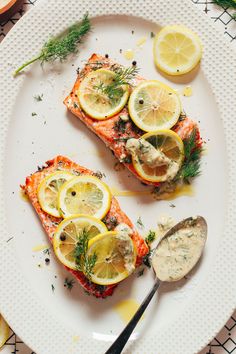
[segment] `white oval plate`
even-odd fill
[[[235,307],[235,288],[236,248],[234,233],[236,228],[235,175],[235,101],[235,65],[233,54],[216,30],[188,1],[122,1],[92,0],[76,1],[53,0],[43,2],[21,20],[3,42],[0,48],[1,118],[1,199],[0,268],[0,309],[9,323],[24,341],[38,354],[84,353],[95,354],[104,353],[124,325],[114,307],[122,300],[133,299],[140,303],[153,283],[153,274],[146,269],[144,276],[139,278],[135,275],[118,287],[111,298],[100,300],[86,295],[77,283],[70,293],[62,285],[67,274],[51,255],[51,264],[46,268],[43,252],[32,252],[35,246],[47,242],[39,221],[31,206],[20,198],[19,185],[24,182],[25,177],[50,158],[62,154],[91,169],[103,171],[110,186],[125,190],[140,190],[145,188],[126,171],[116,173],[113,168],[115,160],[100,140],[88,131],[82,123],[67,111],[62,102],[65,96],[69,93],[75,79],[77,66],[81,67],[93,52],[108,54],[119,62],[128,65],[119,49],[137,48],[135,58],[143,76],[150,79],[160,79],[181,91],[188,83],[178,79],[171,83],[157,72],[153,64],[151,31],[156,32],[163,25],[177,23],[185,24],[199,33],[204,45],[204,56],[200,69],[191,82],[194,94],[189,98],[182,97],[183,105],[189,116],[200,122],[201,132],[207,143],[207,151],[202,162],[202,175],[195,181],[195,197],[184,196],[172,201],[155,202],[148,196],[119,199],[122,206],[135,223],[140,214],[146,228],[142,233],[156,226],[158,217],[165,212],[178,220],[189,215],[201,214],[206,218],[209,226],[209,236],[204,256],[198,268],[187,282],[183,282],[175,286],[164,286],[160,292],[159,301],[153,300],[144,317],[136,329],[125,353],[174,354],[188,354],[197,353],[223,325]],[[14,79],[12,73],[14,69],[37,53],[50,34],[58,34],[80,18],[88,10],[92,19],[93,31],[81,47],[79,55],[64,64],[42,66],[35,64],[22,75]],[[146,43],[139,49],[136,44],[138,38],[147,37]],[[43,102],[36,102],[33,95],[43,94]],[[176,207],[170,208],[172,202]],[[50,285],[55,287],[54,293]]]

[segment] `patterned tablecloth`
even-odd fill
[[[236,20],[233,19],[232,15],[232,11],[226,8],[223,9],[217,6],[210,0],[189,0],[199,7],[199,10],[204,11],[221,31],[224,36],[226,41],[231,42],[232,48],[236,49]],[[221,331],[207,347],[198,354],[227,354],[236,353],[236,311]],[[36,354],[21,341],[13,331],[11,333],[4,347],[0,350],[1,354]],[[27,11],[35,5],[41,0],[26,0],[24,3],[23,8],[7,22],[0,24],[0,42],[6,36],[8,32],[14,25],[24,14]]]

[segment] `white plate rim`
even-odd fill
[[[163,354],[173,352],[172,342],[175,346],[175,354],[196,353],[218,332],[235,308],[235,295],[236,285],[234,271],[236,263],[235,253],[236,249],[236,244],[232,244],[232,237],[236,224],[236,219],[234,212],[236,205],[235,191],[236,181],[234,142],[234,123],[233,118],[235,111],[236,94],[234,90],[234,53],[217,29],[213,26],[208,18],[195,9],[189,0],[178,0],[168,5],[165,0],[133,0],[129,1],[87,0],[82,3],[73,0],[69,3],[62,0],[44,0],[21,19],[0,45],[0,60],[1,66],[0,83],[5,85],[0,98],[1,117],[0,150],[1,148],[0,172],[3,177],[5,158],[5,144],[11,113],[11,100],[18,92],[24,78],[12,79],[12,66],[8,63],[19,64],[26,58],[33,56],[42,46],[45,37],[40,35],[45,29],[52,34],[62,31],[78,18],[77,13],[84,14],[88,9],[90,16],[111,15],[130,15],[143,18],[163,25],[173,23],[183,23],[199,33],[204,43],[204,58],[201,65],[210,83],[221,113],[227,143],[229,180],[228,193],[228,205],[223,239],[215,263],[214,271],[203,286],[195,300],[195,308],[187,308],[185,314],[174,323],[171,331],[172,341],[168,330],[162,333],[162,337],[150,338],[146,337],[139,340],[140,348],[149,348],[150,353],[159,350]],[[0,297],[1,311],[14,329],[24,341],[38,353],[58,353],[58,342],[61,352],[66,352],[71,345],[71,333],[55,323],[54,319],[43,313],[41,303],[37,304],[29,286],[25,282],[17,267],[17,263],[9,245],[6,241],[9,237],[5,220],[3,179],[1,177],[0,193],[1,197],[0,201],[1,229],[0,252],[1,262],[8,271],[8,280],[5,272],[0,271],[0,284],[1,292]],[[95,353],[98,344],[93,338],[88,343],[87,339],[80,338],[79,347],[82,353]],[[99,350],[103,351],[107,347],[106,343],[99,343]],[[31,31],[30,24],[34,24],[37,29],[37,33]],[[28,308],[33,316],[24,313],[23,308]],[[184,331],[179,335],[180,324],[184,325]],[[41,32],[39,25],[43,23],[43,27]],[[12,284],[12,277],[14,277],[14,288]],[[32,45],[26,46],[28,40]],[[206,317],[210,321],[203,321]],[[20,45],[24,50],[20,51]]]

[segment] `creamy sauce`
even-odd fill
[[[146,43],[147,39],[147,37],[141,37],[137,40],[136,45],[139,47]]]
[[[188,97],[192,96],[193,95],[193,91],[191,86],[186,86],[183,90],[182,92],[183,96]]]
[[[157,149],[153,146],[149,142],[142,138],[138,139],[131,138],[127,141],[126,146],[126,150],[131,153],[134,158],[138,156],[138,157],[144,164],[153,169],[163,165],[167,165],[168,169],[167,168],[166,179],[171,181],[177,173],[179,169],[179,165],[174,161],[167,157],[161,150]]]
[[[148,142],[144,139],[138,139],[132,138],[127,141],[126,146],[127,151],[134,155],[138,156],[143,162],[145,164],[151,168],[154,168],[160,166],[164,164],[168,164],[170,163],[170,159],[169,158],[165,156],[166,155],[159,150],[158,150]]]
[[[117,241],[117,247],[120,254],[121,254],[124,261],[124,265],[128,273],[131,274],[135,269],[135,252],[134,247],[132,242],[130,242],[130,236],[133,232],[133,231],[128,225],[124,223],[120,223],[115,229],[118,233],[116,237]]]
[[[131,60],[133,59],[135,54],[134,50],[130,49],[129,49],[123,52],[124,59],[125,58],[127,60]]]
[[[41,245],[37,245],[34,247],[32,249],[33,252],[38,252],[48,248],[48,245],[46,244],[39,244]]]
[[[136,300],[132,299],[126,299],[128,300],[124,300],[115,305],[114,310],[117,312],[124,323],[127,324],[131,319],[138,309],[140,305]],[[142,316],[141,320],[143,318]]]
[[[196,222],[185,226],[169,236],[165,237],[160,242],[152,257],[152,264],[158,278],[163,281],[168,281],[168,282],[180,280],[193,268],[201,256],[206,240],[206,233],[199,222]]]

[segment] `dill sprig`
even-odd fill
[[[184,150],[185,158],[180,170],[175,178],[175,181],[179,180],[183,180],[185,183],[189,183],[190,179],[191,179],[201,174],[200,167],[200,163],[202,150],[202,146],[198,144],[196,137],[197,133],[197,129],[194,129],[191,134],[189,138],[184,140]]]
[[[124,93],[124,90],[122,86],[131,84],[131,80],[137,75],[139,70],[136,66],[132,66],[132,67],[125,68],[119,67],[115,69],[115,75],[113,80],[112,83],[111,83],[107,85],[102,82],[98,85],[94,86],[95,89],[99,92],[107,96],[112,103],[115,103],[120,100]]]
[[[220,6],[226,8],[232,8],[236,9],[236,1],[234,0],[214,0],[215,3]],[[236,12],[232,14],[232,16],[236,21]]]
[[[88,249],[89,235],[86,229],[83,229],[79,237],[79,239],[76,245],[74,253],[75,258],[77,267],[77,270],[82,271],[90,280],[92,273],[93,275],[93,269],[95,265],[97,259],[97,255],[94,253],[93,255],[89,256],[87,254]]]
[[[60,36],[51,38],[48,42],[45,43],[40,52],[38,56],[29,61],[28,61],[21,66],[14,72],[14,77],[26,67],[39,59],[41,63],[48,62],[52,62],[58,59],[61,61],[65,60],[69,54],[78,52],[77,45],[82,42],[82,37],[90,31],[91,27],[90,21],[88,17],[88,13],[86,13],[82,20],[80,24],[75,24],[68,29],[67,33]]]
[[[149,246],[156,238],[156,232],[152,230],[149,230],[149,232],[145,239],[145,241]]]

